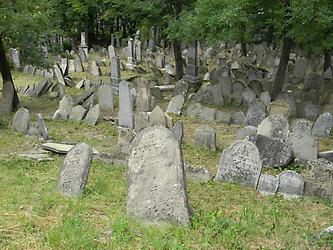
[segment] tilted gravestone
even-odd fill
[[[85,187],[86,186],[93,154],[93,150],[90,146],[84,143],[80,143],[75,146],[70,150],[65,159],[61,169],[60,177],[58,183],[58,189],[61,194],[65,196],[72,197],[77,197],[83,194]]]
[[[312,134],[317,137],[325,138],[329,137],[332,127],[333,123],[333,119],[331,113],[327,112],[326,112],[322,114],[321,114],[316,121],[312,129]]]
[[[185,101],[185,99],[183,95],[180,94],[173,97],[172,98],[169,103],[166,112],[169,113],[173,113],[177,115],[180,115]]]
[[[259,124],[258,129],[258,134],[261,135],[269,137],[273,137],[277,138],[286,139],[288,135],[289,131],[289,125],[288,121],[286,117],[281,115],[272,115],[267,117]]]
[[[150,126],[159,125],[161,125],[165,127],[167,126],[167,122],[165,114],[162,109],[158,106],[156,106],[150,114],[149,117],[149,122]]]
[[[148,224],[160,224],[171,223],[188,224],[190,220],[190,215],[185,182],[184,167],[180,145],[169,130],[161,126],[154,126],[142,130],[137,136],[132,143],[132,148],[128,162],[127,181],[127,214],[131,217],[137,218]]]
[[[183,133],[184,128],[183,123],[182,121],[177,121],[171,129],[171,131],[175,138],[181,143],[182,143],[183,137],[184,131]]]
[[[98,104],[96,105],[88,111],[88,112],[85,118],[85,122],[91,125],[96,125],[96,124],[98,121],[100,113],[100,109]]]
[[[266,115],[266,108],[264,104],[260,101],[253,103],[249,108],[246,115],[244,122],[245,125],[251,125],[256,127],[265,119]]]
[[[30,116],[29,111],[25,108],[20,108],[15,114],[13,121],[13,130],[19,132],[23,132],[21,133],[26,134],[29,128],[30,122]]]
[[[262,166],[262,161],[261,161],[258,149],[254,143],[244,140],[242,141],[237,141],[226,149],[224,149],[221,156],[220,165],[215,179],[219,181],[225,181],[233,183],[238,183],[247,187],[256,188],[258,183],[261,172]]]
[[[68,96],[64,96],[59,103],[59,105],[58,109],[54,114],[52,119],[55,120],[66,120],[69,116],[72,110],[73,104],[73,102],[72,97]]]
[[[70,120],[81,121],[85,116],[87,112],[87,111],[88,110],[83,107],[79,105],[74,107],[73,108],[69,117]]]
[[[294,171],[288,170],[285,171],[279,174],[278,178],[279,182],[279,186],[278,191],[280,193],[286,198],[296,198],[301,197],[303,196],[304,188],[304,178],[299,174]]]

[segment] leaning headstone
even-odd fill
[[[102,75],[101,72],[100,67],[98,66],[96,61],[94,61],[96,60],[92,61],[91,68],[91,73],[94,77],[98,77]]]
[[[229,124],[231,120],[231,115],[232,117],[231,113],[223,111],[217,110],[216,113],[215,117],[215,121],[221,123]]]
[[[79,121],[83,120],[83,119],[85,116],[87,112],[87,111],[88,110],[83,107],[79,105],[74,107],[73,108],[70,114],[69,118],[70,120]]]
[[[81,60],[78,58],[74,58],[74,64],[75,72],[84,72],[84,70]]]
[[[211,150],[216,151],[216,130],[206,125],[204,125],[199,127],[195,130],[195,144],[200,147],[206,148]]]
[[[118,115],[119,119],[119,126],[128,128],[133,129],[134,127],[134,121],[133,104],[132,95],[128,85],[128,82],[124,81],[121,81],[119,85],[119,111]]]
[[[100,109],[98,104],[93,107],[93,108],[89,110],[85,118],[85,122],[91,125],[96,125],[97,122],[99,118],[100,113]]]
[[[167,108],[166,112],[169,113],[173,113],[177,115],[180,115],[184,104],[185,100],[184,96],[180,94],[181,95],[174,96],[170,101]]]
[[[61,70],[63,75],[66,76],[68,75],[68,58],[61,58],[60,67]]]
[[[247,187],[256,188],[258,183],[261,172],[262,166],[262,161],[261,161],[258,149],[254,143],[244,140],[242,141],[237,141],[226,149],[224,149],[221,156],[220,165],[215,179],[219,181],[225,181],[233,183],[238,183]]]
[[[177,140],[178,141],[181,143],[182,143],[184,131],[183,133],[183,129],[184,130],[183,126],[183,122],[181,121],[177,121],[172,128],[171,131],[174,136]]]
[[[250,105],[256,100],[256,96],[255,92],[251,89],[250,88],[246,88],[242,93],[242,104],[246,105]]]
[[[271,175],[261,174],[259,180],[258,186],[257,189],[261,194],[266,195],[275,195],[278,189],[279,185],[278,179],[275,177]]]
[[[244,124],[247,125],[251,125],[256,127],[265,119],[266,115],[266,108],[264,104],[260,101],[253,103],[249,108],[247,112],[246,116],[244,120]]]
[[[158,106],[156,106],[150,114],[149,117],[149,122],[150,126],[159,125],[161,125],[165,127],[167,126],[167,122],[165,114],[162,109]]]
[[[65,79],[64,81],[64,76],[59,66],[55,64],[54,67],[54,72],[56,76],[56,78],[59,84],[63,84],[61,85],[66,86]]]
[[[274,137],[278,138],[285,139],[288,137],[289,131],[289,125],[288,121],[285,116],[279,115],[272,115],[267,117],[259,124],[258,129],[258,135],[261,135],[269,137]]]
[[[36,86],[31,94],[31,96],[35,98],[39,97],[44,94],[49,90],[52,85],[53,84],[49,81],[48,77],[47,79],[44,79],[39,82]]]
[[[64,96],[59,103],[59,106],[57,111],[55,112],[53,116],[53,120],[66,120],[69,116],[72,110],[73,105],[73,101],[71,97],[69,96]]]
[[[260,156],[263,162],[263,166],[270,167],[280,167],[287,166],[290,162],[292,159],[292,150],[289,144],[286,140],[278,138],[268,137],[260,135],[258,135],[256,139],[255,143],[259,151]]]
[[[41,114],[36,114],[36,119],[39,125],[40,129],[41,135],[44,140],[48,140],[49,138],[48,131],[45,124],[44,119],[43,119]]]
[[[279,174],[278,178],[279,182],[278,194],[279,193],[280,193],[286,198],[295,198],[302,197],[304,192],[304,179],[301,175],[294,171],[288,170],[286,170]]]
[[[145,129],[141,131],[132,143],[132,149],[128,160],[127,183],[127,214],[131,217],[137,218],[148,224],[161,224],[170,223],[189,224],[190,216],[186,190],[184,168],[180,145],[169,130],[161,126],[153,126]]]
[[[304,195],[309,196],[313,196],[327,199],[331,202],[333,202],[333,163],[328,161],[325,159],[318,159],[314,161],[310,161],[308,165],[309,169],[305,177]]]
[[[331,113],[327,112],[325,112],[318,117],[312,129],[312,134],[317,137],[324,138],[325,138],[329,137],[332,127],[333,123],[333,119]]]
[[[24,134],[26,134],[29,128],[30,122],[30,116],[29,111],[25,108],[20,108],[15,114],[14,116],[13,123],[12,127],[14,131],[21,132]]]
[[[67,155],[62,166],[60,176],[58,183],[58,189],[61,194],[68,197],[78,197],[83,194],[86,186],[93,154],[92,148],[88,145],[84,143],[80,143],[71,149]]]
[[[101,110],[102,111],[112,111],[114,110],[113,95],[113,91],[111,85],[100,85],[98,89],[98,103]]]
[[[21,65],[20,64],[20,58],[18,50],[14,48],[15,49],[11,48],[10,50],[10,54],[12,58],[14,65],[14,66],[16,69],[20,69]]]

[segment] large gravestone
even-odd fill
[[[262,167],[262,162],[260,158],[258,149],[254,143],[244,140],[242,141],[237,141],[233,144],[224,150],[221,156],[220,165],[215,179],[219,181],[225,181],[233,183],[238,183],[247,187],[257,188],[257,186]]]
[[[93,151],[91,147],[84,143],[80,143],[71,149],[67,155],[62,166],[59,180],[58,185],[58,189],[61,194],[65,196],[72,197],[77,197],[83,194],[87,181],[89,173],[91,163],[93,155]]]
[[[289,125],[288,121],[286,117],[281,115],[272,115],[267,117],[259,124],[258,129],[258,134],[261,135],[269,137],[274,137],[284,139],[286,139],[288,135],[289,131]]]
[[[24,134],[26,134],[29,128],[30,122],[30,116],[29,111],[25,108],[20,108],[15,114],[13,121],[13,125],[12,126],[14,131],[21,132]]]
[[[96,125],[96,124],[98,121],[100,113],[100,109],[98,104],[96,105],[88,111],[88,112],[85,118],[85,122],[91,125]]]
[[[73,106],[73,101],[71,96],[64,96],[59,103],[59,105],[58,109],[54,114],[52,119],[55,120],[66,120],[69,116],[71,113]]]
[[[159,224],[170,223],[174,223],[185,224],[189,223],[190,217],[185,181],[183,160],[180,145],[169,130],[161,126],[153,126],[145,129],[141,131],[132,143],[132,150],[128,161],[127,182],[127,212],[129,216],[140,219],[147,223]]]
[[[124,81],[121,81],[119,85],[119,111],[118,115],[119,119],[119,126],[124,127],[132,129],[134,128],[134,121],[133,104],[132,95],[128,85],[128,82]]]

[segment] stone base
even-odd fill
[[[134,129],[134,114],[132,113],[127,113],[119,112],[118,114],[118,118],[119,126],[122,127],[133,129]]]

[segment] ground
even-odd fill
[[[13,114],[0,118],[0,249],[7,249],[286,249],[333,248],[333,237],[319,238],[319,233],[325,228],[333,224],[333,206],[326,201],[308,197],[296,200],[286,200],[279,196],[271,197],[262,196],[254,190],[234,185],[211,181],[205,184],[187,183],[189,202],[194,212],[191,224],[186,227],[172,225],[165,227],[148,227],[126,218],[126,197],[125,166],[107,164],[97,160],[93,161],[85,195],[79,199],[70,199],[60,196],[56,190],[58,176],[64,158],[54,154],[52,162],[36,162],[17,158],[14,152],[22,152],[30,150],[40,143],[37,139],[26,137],[10,130]],[[23,105],[29,109],[31,113],[42,113],[51,136],[55,141],[86,142],[101,152],[110,152],[117,142],[117,132],[111,122],[104,121],[95,126],[67,121],[53,121],[46,118],[57,109],[58,100],[46,96],[36,99],[20,96]],[[235,133],[238,127],[206,122],[217,129],[218,147],[217,152],[199,149],[193,145],[195,128],[203,123],[197,120],[184,117],[185,134],[183,150],[185,160],[193,164],[205,166],[215,175],[222,150],[233,142]],[[15,85],[21,87],[28,83],[36,83],[40,78],[14,72]],[[320,142],[320,148],[324,150],[333,148],[333,136]],[[79,80],[84,73],[73,75],[75,81]],[[300,166],[289,166],[298,171],[303,171]]]

